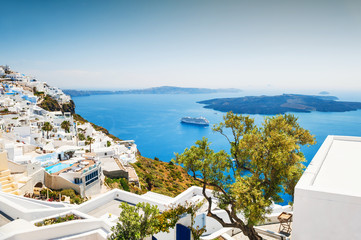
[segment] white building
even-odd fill
[[[361,137],[328,136],[300,179],[295,189],[294,216],[292,239],[296,240],[323,239],[361,239],[361,223],[359,222],[361,211],[361,189],[360,185],[361,181]]]
[[[203,200],[202,188],[198,187],[191,187],[174,198],[151,192],[142,195],[138,195],[117,189],[108,192],[79,205],[47,202],[22,197],[4,193],[0,193],[0,218],[2,213],[12,219],[5,225],[0,228],[0,239],[22,239],[26,240],[57,239],[106,239],[111,233],[111,227],[116,224],[120,212],[119,205],[122,201],[133,205],[142,202],[157,206],[162,211],[175,204],[197,203]],[[214,239],[227,232],[232,232],[231,228],[225,229],[215,220],[206,215],[207,204],[196,213],[195,224],[201,227],[206,226],[207,230],[206,234],[200,239]],[[189,215],[184,215],[178,222],[174,229],[170,229],[169,233],[159,233],[155,235],[153,239],[162,240],[191,240],[189,227],[191,223]],[[62,216],[71,212],[83,219],[39,227],[35,227],[34,223],[40,222],[45,219]],[[221,210],[214,210],[212,211],[227,221],[227,214]],[[276,216],[286,208],[279,206],[274,206],[274,213]],[[206,190],[208,196],[212,196],[211,190]]]
[[[100,162],[93,160],[86,160],[83,158],[72,158],[72,159],[65,161],[60,162],[46,168],[45,181],[45,185],[50,188],[58,190],[62,189],[71,188],[77,192],[83,197],[87,196],[91,196],[100,192],[101,186],[101,169]]]
[[[1,65],[0,67],[0,76],[1,76],[5,75],[5,71]]]

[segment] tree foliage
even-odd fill
[[[195,224],[195,219],[197,211],[201,208],[204,202],[202,201],[203,202],[196,203],[190,202],[186,202],[183,204],[174,205],[169,208],[162,213],[159,217],[159,231],[165,232],[169,232],[169,229],[175,227],[180,218],[184,216],[184,214],[189,214],[191,219],[191,223],[188,227],[191,231],[194,240],[199,240],[201,236],[205,231],[206,233],[206,226],[201,227],[199,226],[194,226]]]
[[[92,145],[95,141],[95,139],[89,136],[87,136],[85,143],[85,144],[90,146],[90,153],[91,151],[91,143]]]
[[[85,138],[84,134],[80,132],[79,134],[78,132],[78,137],[80,141],[84,141],[85,139]]]
[[[157,206],[153,206],[148,203],[138,203],[135,207],[126,203],[123,203],[119,206],[122,210],[118,219],[118,223],[112,229],[113,232],[109,239],[126,240],[141,240],[148,236],[151,236],[160,232],[169,232],[169,229],[174,228],[179,220],[186,214],[189,214],[191,218],[191,226],[189,226],[194,240],[199,240],[201,235],[206,231],[205,226],[201,228],[198,226],[194,227],[196,213],[203,204],[203,202],[197,203],[190,203],[186,202],[184,205],[180,204],[171,206],[167,209],[160,213]]]
[[[49,135],[48,137],[49,132],[53,130],[53,127],[50,122],[44,122],[44,125],[42,126],[42,130],[47,132],[47,138],[49,138]]]
[[[182,165],[193,177],[203,184],[203,194],[208,202],[208,215],[216,220],[225,227],[233,227],[241,229],[243,233],[251,239],[262,239],[254,230],[253,225],[264,222],[266,214],[270,212],[271,203],[281,201],[280,194],[283,190],[287,193],[293,195],[294,187],[302,173],[305,159],[299,148],[303,145],[310,145],[316,143],[309,131],[300,127],[295,116],[289,114],[266,117],[261,127],[256,126],[253,119],[248,116],[237,115],[229,112],[224,117],[222,122],[214,126],[213,130],[224,136],[230,144],[230,155],[223,150],[215,152],[210,148],[210,144],[206,138],[197,141],[195,146],[188,148],[181,154],[176,154],[175,162]],[[219,200],[218,206],[227,212],[230,222],[226,222],[211,211],[213,203],[211,197],[207,195],[205,190],[208,185],[215,189],[214,194]],[[239,218],[239,212],[243,215],[245,220]]]
[[[159,232],[159,218],[158,220],[160,214],[157,206],[152,206],[148,203],[139,203],[135,206],[130,205],[126,203],[123,203],[119,206],[122,210],[118,219],[119,220],[116,226],[112,227],[113,232],[109,239],[126,240],[139,240],[143,239],[147,236],[149,236]]]
[[[61,123],[61,128],[64,129],[65,132],[68,133],[70,132],[70,127],[71,125],[69,121],[66,120]]]

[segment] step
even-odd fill
[[[11,188],[3,189],[2,188],[3,192],[9,193],[17,190],[19,190],[13,187]]]
[[[0,182],[3,182],[8,180],[11,179],[10,176],[2,176],[4,177],[0,177]]]
[[[6,189],[10,189],[14,187],[12,183],[8,183],[6,184],[2,184],[2,190],[5,191]]]
[[[21,195],[19,190],[17,189],[14,190],[8,193],[16,195]]]
[[[11,176],[6,176],[1,178],[0,177],[0,182],[6,182],[11,181],[9,182],[14,182],[14,178]]]
[[[6,181],[2,181],[1,183],[3,188],[5,188],[7,186],[12,184],[13,182],[8,180]]]
[[[2,182],[2,187],[3,191],[5,189],[13,188],[18,189],[18,185],[16,183],[10,182],[11,183],[3,184]]]
[[[10,170],[8,169],[6,170],[4,170],[0,171],[0,177],[6,176],[10,176]]]

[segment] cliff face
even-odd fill
[[[70,99],[70,102],[66,104],[64,104],[61,106],[62,110],[62,112],[71,112],[71,114],[74,114],[75,112],[75,104],[72,99],[71,101]]]
[[[65,104],[59,104],[58,101],[57,101],[50,96],[48,95],[46,95],[42,101],[38,104],[38,106],[48,111],[54,111],[71,112],[71,114],[74,114],[75,112],[75,105],[72,99],[70,102]]]
[[[48,111],[61,111],[61,107],[59,103],[54,99],[51,96],[47,95],[43,98],[43,100],[37,105],[40,107]]]
[[[100,131],[107,135],[107,136],[111,138],[115,141],[122,141],[119,138],[109,133],[109,131],[105,128],[101,126],[99,126],[91,122],[89,122],[94,128],[96,131]],[[74,113],[73,116],[75,121],[77,121],[83,124],[88,121],[78,114]]]

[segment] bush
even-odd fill
[[[124,190],[129,192],[130,190],[129,185],[127,180],[123,178],[121,178],[120,181],[120,183],[123,189]]]
[[[63,189],[60,193],[62,194],[60,195],[65,195],[71,197],[69,198],[73,198],[77,196],[74,190],[72,189]]]
[[[82,199],[79,197],[77,196],[71,199],[71,203],[79,204],[82,203]]]

